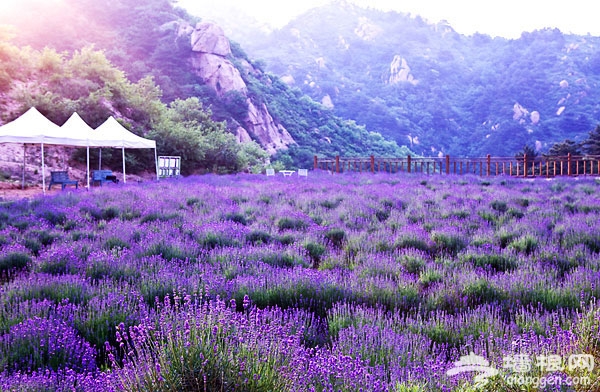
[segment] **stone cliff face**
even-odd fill
[[[225,36],[222,29],[215,24],[202,22],[198,24],[191,34],[191,41],[193,53],[192,58],[192,66],[195,72],[205,83],[213,88],[219,97],[223,97],[230,92],[236,92],[245,96],[248,109],[246,119],[235,131],[238,141],[242,142],[254,139],[271,155],[281,149],[286,149],[288,145],[295,143],[294,139],[282,125],[275,122],[264,104],[256,106],[247,95],[247,86],[238,70],[228,58],[231,54],[230,42]],[[256,72],[250,64],[245,64],[250,72]]]
[[[416,85],[418,82],[411,73],[411,70],[406,60],[399,55],[395,55],[393,60],[390,66],[390,76],[388,82],[389,84],[410,83]]]

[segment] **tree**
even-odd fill
[[[529,170],[530,164],[532,168],[538,156],[538,154],[535,149],[528,145],[524,145],[522,150],[515,155],[515,158],[520,162],[525,163],[525,170]]]
[[[583,151],[587,154],[590,155],[600,155],[600,125],[598,125],[593,131],[589,132],[589,138],[582,142]]]
[[[569,139],[567,139],[562,142],[554,144],[545,156],[550,157],[563,156],[567,156],[569,153],[573,156],[577,156],[582,155],[580,150],[581,144]]]
[[[528,161],[530,160],[533,161],[538,155],[534,148],[528,145],[524,145],[522,150],[518,152],[515,156],[515,158],[519,159],[523,159],[524,156],[526,156]]]

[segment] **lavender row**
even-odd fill
[[[506,356],[526,351],[531,355],[600,354],[600,315],[594,302],[600,291],[599,253],[600,245],[598,183],[592,179],[544,181],[495,179],[491,183],[474,177],[312,176],[310,181],[243,176],[207,176],[85,192],[71,192],[52,197],[3,203],[0,209],[0,352],[1,390],[23,390],[35,385],[51,390],[136,389],[158,384],[162,390],[233,388],[239,390],[462,390],[473,384],[473,374],[447,375],[460,357],[474,351],[500,369]],[[492,380],[493,390],[510,390],[500,375]],[[573,377],[564,371],[555,377]]]

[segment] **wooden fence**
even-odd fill
[[[332,173],[357,172],[374,173],[378,172],[395,173],[402,172],[411,173],[459,175],[466,174],[473,174],[483,176],[495,176],[502,175],[524,177],[533,177],[540,176],[545,177],[566,176],[599,175],[600,171],[600,156],[573,156],[569,155],[565,156],[539,157],[531,158],[525,156],[516,158],[487,156],[482,158],[456,158],[448,155],[440,158],[417,158],[409,156],[402,158],[387,158],[370,156],[366,158],[352,157],[345,158],[337,156],[333,159],[314,157],[314,170],[327,170]]]

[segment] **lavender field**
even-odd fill
[[[56,196],[0,203],[0,391],[572,391],[600,391],[600,309],[595,299],[600,296],[600,181],[591,178],[536,180],[458,176],[348,175],[333,176],[310,173],[308,179],[255,176],[208,176],[62,193]]]

